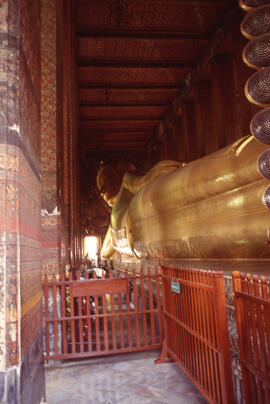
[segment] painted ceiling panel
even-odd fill
[[[106,60],[117,60],[121,59],[134,60],[146,60],[161,61],[165,60],[178,61],[190,63],[194,62],[200,52],[207,41],[204,39],[193,38],[188,39],[136,38],[103,38],[89,37],[87,38],[79,38],[78,43],[78,56],[79,60],[83,59]]]
[[[144,107],[146,106],[132,107],[127,106],[121,107],[114,107],[107,108],[109,107],[80,107],[79,112],[80,119],[94,119],[115,120],[120,118],[133,119],[131,118],[139,119],[137,118],[149,119],[147,118],[157,119],[165,113],[167,109],[166,107]]]

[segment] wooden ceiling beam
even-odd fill
[[[202,0],[180,0],[181,1],[181,5],[188,6],[200,6],[204,5],[208,7],[211,5],[211,6],[216,7],[221,7],[230,4],[230,0],[203,0],[203,3]],[[81,6],[85,8],[88,3],[92,1],[90,0],[80,0],[79,2]],[[168,0],[158,0],[157,3],[162,4],[162,3],[167,5],[168,4]],[[170,2],[171,5],[175,5],[173,3],[180,5],[179,4],[179,0],[172,0]],[[133,0],[136,5],[137,0]]]
[[[105,131],[103,132],[112,131],[132,131],[136,130],[141,131],[154,131],[155,127],[158,125],[159,121],[158,119],[151,121],[121,121],[117,120],[113,121],[90,121],[80,122],[79,130],[82,134],[85,131]]]
[[[79,29],[76,34],[78,38],[118,38],[123,39],[127,38],[142,39],[175,40],[180,39],[190,39],[209,40],[209,34],[204,32],[188,32],[182,31],[178,32],[162,31],[151,31],[129,30],[108,30],[86,29]]]
[[[132,137],[128,137],[114,136],[107,137],[99,136],[80,136],[80,141],[81,143],[88,142],[101,142],[99,143],[114,142],[118,143],[120,142],[125,143],[128,141],[138,142],[142,142],[146,143],[150,135],[149,133],[148,135]]]
[[[134,150],[145,151],[145,143],[147,142],[122,142],[124,141],[116,142],[105,142],[101,141],[103,142],[82,142],[81,145],[82,146],[84,151],[123,151]]]
[[[194,64],[190,62],[183,62],[176,60],[169,61],[163,60],[122,60],[124,59],[118,60],[109,60],[87,59],[78,59],[78,67],[93,67],[124,68],[122,67],[129,68],[180,68],[178,69],[187,68],[191,68]]]
[[[138,140],[143,140],[148,139],[150,135],[151,136],[153,132],[139,132],[135,133],[130,131],[131,132],[118,132],[120,133],[115,132],[113,133],[109,132],[105,133],[99,132],[86,132],[80,133],[80,140],[83,141],[89,141],[94,139],[96,140],[105,141],[109,139],[112,141],[116,140],[116,139],[125,141],[125,140],[129,139]]]
[[[146,90],[168,90],[168,89],[180,91],[180,87],[178,87],[173,83],[120,83],[96,83],[86,82],[82,82],[78,84],[79,89],[102,89],[107,90],[105,89],[112,90],[110,89],[123,90],[135,90],[139,89]]]
[[[144,145],[145,146],[148,139],[147,138],[143,139],[102,139],[94,138],[92,139],[82,139],[80,142],[80,144],[110,144],[119,145],[123,144],[128,145],[134,145],[134,144],[143,146]]]
[[[105,108],[116,107],[144,107],[168,107],[170,104],[170,102],[138,102],[126,102],[120,103],[116,102],[104,103],[98,103],[92,102],[82,101],[79,103],[79,107],[89,107],[102,108],[107,107]]]
[[[139,117],[139,116],[135,118],[136,117],[130,117],[128,118],[124,116],[122,117],[115,117],[117,118],[109,117],[110,118],[103,117],[97,118],[99,117],[92,117],[94,118],[88,117],[79,117],[79,121],[81,122],[85,122],[89,121],[94,122],[106,121],[115,122],[115,121],[122,122],[130,122],[135,121],[133,122],[140,121],[155,121],[159,122],[160,121],[156,118],[158,117]]]
[[[93,130],[81,130],[80,133],[82,136],[86,135],[95,135],[99,134],[100,135],[115,134],[139,134],[149,134],[153,133],[153,130],[141,129],[135,129],[135,130],[131,128],[132,129],[116,129],[98,130],[99,129]]]
[[[106,139],[101,141],[97,140],[94,140],[94,141],[88,138],[89,139],[85,139],[81,140],[86,143],[104,143],[102,142],[109,143],[128,143],[126,144],[138,143],[145,144],[145,140],[143,139],[144,140],[135,139],[137,140],[131,139],[127,139],[129,138],[122,140],[124,139]]]

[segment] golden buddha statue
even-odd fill
[[[269,222],[268,200],[269,196],[269,154],[266,146],[251,136],[246,136],[230,146],[187,164],[173,161],[163,161],[157,164],[144,176],[136,176],[129,168],[124,175],[120,175],[111,167],[103,167],[98,171],[97,184],[105,200],[112,205],[111,222],[104,241],[101,254],[105,258],[110,258],[116,250],[122,255],[141,258],[148,257],[217,259],[248,258],[270,258],[270,248],[268,244]]]

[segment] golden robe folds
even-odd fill
[[[221,258],[225,259],[240,258],[270,258],[270,248],[268,244],[269,220],[269,211],[264,203],[264,195],[270,181],[263,177],[258,168],[258,158],[267,146],[258,142],[254,137],[248,136],[230,146],[210,155],[187,164],[170,161],[160,162],[143,177],[137,177],[129,171],[124,175],[121,186],[116,198],[112,195],[106,196],[107,200],[114,200],[111,218],[111,224],[106,235],[101,254],[108,259],[116,250],[125,255],[138,257],[191,258]]]

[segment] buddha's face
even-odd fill
[[[100,194],[109,206],[113,206],[120,188],[121,183],[120,181],[121,179],[117,175],[114,169],[110,167],[103,167],[98,171],[97,180],[97,185],[100,192]]]

